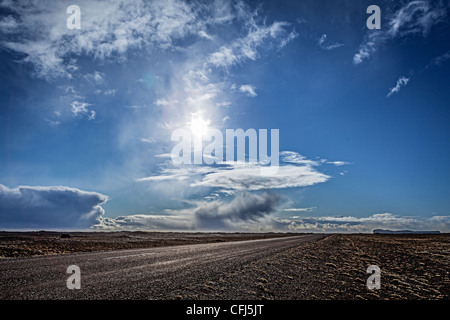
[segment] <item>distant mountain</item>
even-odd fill
[[[375,229],[374,231],[373,229],[373,234],[440,234],[440,231],[418,231],[404,230],[400,230],[396,231],[392,230]]]

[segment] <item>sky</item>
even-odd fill
[[[450,93],[448,88],[450,69],[450,1],[346,1],[228,0],[202,1],[76,0],[64,1],[0,0],[0,229],[26,230],[47,229],[94,230],[227,231],[258,232],[370,232],[374,229],[450,231]],[[191,147],[200,151],[213,140],[204,137],[214,130],[225,138],[215,140],[226,150],[226,130],[255,130],[259,142],[266,131],[268,151],[279,164],[272,173],[263,173],[269,163],[249,160],[250,146],[245,149],[245,161],[208,162],[206,155],[200,163],[174,163],[172,156],[179,141],[171,136],[181,128],[203,144]],[[366,23],[372,13],[365,12],[371,4],[380,7],[380,29],[369,29]],[[81,10],[78,17],[66,9],[73,4]],[[219,147],[212,156],[217,161]]]

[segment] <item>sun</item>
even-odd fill
[[[188,126],[191,131],[191,133],[195,136],[200,138],[205,135],[208,129],[209,123],[210,125],[210,120],[206,120],[200,115],[196,114],[192,114],[191,116],[191,120],[188,124]]]

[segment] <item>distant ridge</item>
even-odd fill
[[[373,234],[440,234],[440,231],[418,231],[404,230],[400,230],[396,231],[392,230],[375,229],[374,231],[373,229]]]

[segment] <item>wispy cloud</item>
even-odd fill
[[[44,119],[50,126],[54,127],[58,127],[61,123],[61,122],[57,120],[52,120],[44,118],[46,119]]]
[[[317,166],[324,161],[320,159],[318,160],[313,160],[309,159],[302,155],[296,152],[292,151],[282,151],[281,150],[280,155],[282,162],[300,165],[313,166]]]
[[[380,45],[391,40],[410,35],[419,35],[426,37],[429,33],[432,27],[445,20],[448,9],[442,2],[420,1],[412,1],[389,13],[389,8],[386,9],[387,22],[385,27],[380,30],[369,30],[366,34],[365,39],[359,48],[357,53],[353,57],[353,63],[358,65],[375,53]]]
[[[286,28],[290,26],[290,24],[286,22],[275,22],[268,26],[257,24],[255,18],[257,14],[252,14],[248,23],[248,32],[246,36],[236,39],[229,45],[224,45],[217,51],[211,54],[209,58],[209,63],[217,67],[227,68],[247,60],[255,60],[258,56],[258,48],[267,43],[267,40],[271,40],[278,44],[281,48],[298,36],[294,31],[287,32]]]
[[[191,217],[182,215],[174,216],[176,215],[160,215],[136,214],[135,215],[119,216],[115,218],[102,217],[98,223],[92,226],[93,229],[102,230],[161,230],[180,231],[193,230],[193,223]]]
[[[427,66],[427,67],[432,66],[440,66],[448,60],[450,59],[450,50],[443,54],[432,59],[432,60]]]
[[[329,43],[327,39],[327,36],[328,35],[324,34],[319,38],[318,43],[319,47],[325,50],[329,50],[328,51],[336,49],[343,46],[345,44],[339,43]]]
[[[84,115],[86,115],[88,120],[94,120],[96,116],[96,112],[92,110],[89,110],[88,107],[92,105],[90,104],[85,102],[73,101],[71,104],[71,111],[74,117],[80,117]]]
[[[48,0],[36,1],[20,0],[16,1],[3,1],[0,5],[15,14],[0,19],[2,27],[0,32],[6,35],[9,40],[2,40],[0,46],[27,55],[22,61],[32,65],[36,76],[48,79],[63,76],[70,77],[72,69],[66,62],[68,57],[86,55],[99,60],[125,58],[125,53],[134,49],[149,49],[156,48],[165,49],[173,47],[173,41],[191,35],[205,36],[201,31],[211,24],[227,23],[229,19],[224,16],[225,12],[218,11],[215,6],[204,6],[199,3],[188,3],[180,0],[160,1],[122,1],[118,0],[108,1],[101,0],[95,1],[80,0],[76,3],[82,8],[82,29],[75,32],[66,28],[65,24],[67,20],[65,3]],[[97,74],[93,76],[95,81],[101,80]]]
[[[335,165],[336,166],[341,166],[353,164],[351,162],[341,161],[326,161],[326,163]]]
[[[104,83],[105,82],[104,77],[100,72],[96,71],[93,74],[89,73],[85,75],[84,74],[84,78],[92,84],[95,85],[100,85]]]
[[[96,116],[96,112],[92,110],[91,110],[89,115],[88,115],[87,119],[91,121],[91,120],[95,120]]]
[[[410,80],[410,78],[405,78],[407,77],[401,76],[397,81],[396,85],[388,91],[387,97],[389,97],[394,94],[399,92],[401,88],[407,85]]]
[[[258,12],[251,10],[243,1],[217,2],[207,6],[201,3],[178,0],[162,1],[144,1],[136,0],[128,1],[114,0],[110,1],[102,0],[94,1],[80,0],[76,3],[82,8],[82,28],[75,32],[66,28],[66,3],[47,0],[34,1],[18,0],[16,1],[2,1],[0,5],[14,14],[1,18],[0,23],[1,28],[0,33],[6,36],[0,42],[0,46],[25,55],[21,61],[31,65],[36,76],[48,79],[59,77],[72,77],[72,72],[79,69],[75,57],[84,55],[97,60],[107,60],[126,59],[126,53],[132,50],[153,49],[167,50],[176,48],[174,41],[190,36],[196,36],[200,39],[214,40],[214,35],[207,33],[209,27],[227,24],[235,18],[246,22],[246,35],[233,40],[231,44],[224,44],[221,48],[210,55],[208,62],[214,66],[227,67],[248,59],[255,60],[258,55],[258,50],[269,38],[281,48],[297,36],[295,32],[287,30],[288,22],[274,22],[268,25],[258,23]],[[87,76],[89,80],[97,84],[104,78],[99,72]]]
[[[316,209],[316,207],[309,207],[307,208],[288,208],[282,210],[285,212],[310,212]]]

